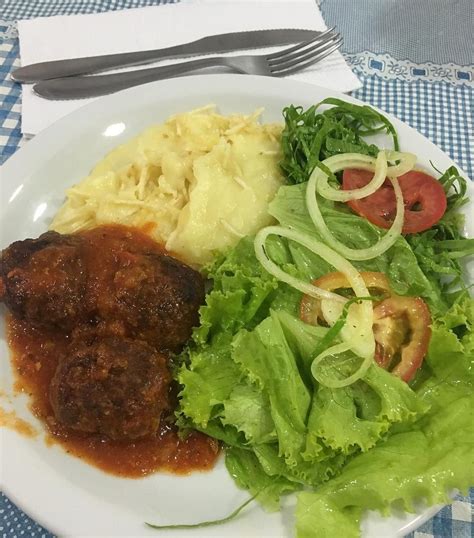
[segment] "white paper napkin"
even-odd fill
[[[22,65],[45,61],[95,55],[144,50],[165,47],[187,42],[209,35],[239,31],[278,28],[301,28],[324,30],[326,26],[319,10],[313,0],[225,0],[201,0],[151,7],[88,15],[60,16],[19,21],[20,54]],[[23,85],[22,100],[22,133],[27,134],[36,134],[62,117],[92,100],[50,101],[36,96],[32,91],[32,85]],[[335,52],[322,62],[288,78],[309,82],[338,91],[347,92],[359,88],[361,83],[347,66],[340,52]]]

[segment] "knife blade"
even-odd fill
[[[32,64],[19,68],[12,72],[11,77],[15,82],[30,83],[55,78],[94,73],[111,69],[151,63],[159,60],[190,57],[195,55],[221,53],[272,46],[285,45],[310,40],[321,32],[313,30],[301,29],[271,29],[228,33],[205,37],[185,44],[153,50],[95,56],[43,62]]]

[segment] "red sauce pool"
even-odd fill
[[[113,441],[97,434],[84,434],[61,426],[55,419],[49,399],[49,387],[60,357],[67,346],[69,336],[63,332],[36,328],[26,321],[19,320],[9,315],[7,322],[8,343],[12,354],[11,359],[18,378],[16,387],[30,395],[32,412],[47,426],[48,442],[61,444],[66,451],[109,473],[125,477],[141,477],[159,470],[164,470],[178,474],[185,474],[197,470],[209,470],[214,466],[219,454],[219,445],[217,441],[199,432],[192,432],[184,439],[180,439],[176,427],[170,421],[162,420],[159,430],[154,437],[132,441]],[[157,252],[161,251],[161,247],[142,232],[119,226],[107,226],[80,233],[88,236],[89,241],[97,241],[97,253],[106,247],[103,241],[110,241],[110,248],[117,248],[129,241],[133,243],[136,252],[141,244],[145,249],[156,248]]]

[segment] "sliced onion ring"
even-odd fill
[[[389,166],[387,170],[387,176],[392,177],[398,177],[412,170],[415,166],[417,159],[416,155],[412,153],[406,152],[400,152],[391,150],[386,152],[387,160],[390,161],[398,160],[400,162],[398,164]]]
[[[277,266],[267,255],[265,251],[265,242],[269,235],[277,235],[294,241],[304,246],[330,264],[336,269],[345,275],[356,296],[365,298],[369,293],[362,277],[355,267],[346,259],[325,244],[310,237],[303,233],[280,226],[269,226],[260,230],[255,237],[254,244],[256,257],[265,269],[275,277],[304,293],[313,297],[321,299],[333,300],[344,303],[348,300],[339,295],[315,286],[290,275]],[[356,354],[372,360],[375,352],[375,341],[372,328],[373,322],[373,308],[369,302],[363,301],[362,305],[351,305],[346,323],[356,327],[357,331],[351,331],[351,338],[350,347]]]
[[[341,255],[350,260],[365,260],[372,259],[382,254],[392,246],[401,234],[404,220],[404,206],[403,197],[397,178],[388,176],[395,190],[397,213],[392,225],[379,241],[370,247],[363,249],[353,249],[345,245],[336,239],[330,231],[326,224],[319,208],[316,195],[317,181],[321,176],[313,171],[308,183],[306,191],[306,202],[309,214],[314,224],[327,244]],[[325,164],[327,160],[322,162]]]
[[[412,169],[417,159],[413,154],[381,151],[376,158],[358,154],[344,154],[331,157],[322,162],[323,168],[315,168],[308,182],[306,193],[306,203],[311,218],[327,245],[301,232],[280,226],[271,226],[264,228],[257,233],[254,243],[256,257],[265,269],[275,277],[307,295],[342,306],[347,300],[343,297],[301,280],[285,272],[268,257],[265,250],[265,242],[269,235],[277,235],[297,242],[319,256],[345,275],[357,297],[368,297],[368,290],[360,274],[348,260],[364,260],[371,259],[380,255],[390,248],[401,234],[404,218],[404,205],[402,193],[396,178]],[[397,213],[391,228],[375,245],[365,249],[352,249],[335,239],[324,221],[317,201],[316,190],[327,199],[345,202],[351,200],[364,198],[374,193],[384,182],[387,176],[392,183],[396,195]],[[372,328],[373,322],[373,309],[370,303],[363,301],[359,304],[350,306],[345,326],[350,326],[350,330],[340,332],[344,341],[323,351],[313,361],[311,368],[313,376],[322,384],[332,388],[344,387],[353,383],[362,377],[373,362],[375,347],[375,341]],[[322,379],[317,368],[322,360],[331,355],[335,355],[351,350],[363,359],[358,369],[346,378],[338,380]],[[329,177],[323,167],[334,173],[349,168],[363,169],[375,172],[372,180],[362,188],[345,191],[332,188],[328,182]],[[388,161],[399,160],[397,165],[388,166]]]
[[[338,172],[347,168],[356,168],[375,172],[371,181],[362,188],[349,190],[336,189],[330,186],[328,182],[329,176],[320,168],[316,168],[313,172],[311,176],[318,191],[324,198],[335,201],[346,202],[355,199],[365,198],[379,189],[386,179],[388,166],[385,154],[382,150],[375,159],[367,156],[354,154],[347,154],[332,156],[321,163],[333,173]]]
[[[328,182],[329,178],[322,168],[317,168],[313,171],[314,179],[317,190],[324,198],[335,201],[346,202],[351,200],[362,199],[372,194],[381,187],[387,176],[392,177],[397,177],[413,169],[416,162],[416,155],[409,153],[403,153],[392,151],[387,152],[382,151],[378,154],[377,159],[364,155],[353,153],[341,154],[330,157],[321,163],[334,174],[347,168],[352,168],[361,169],[375,172],[372,180],[366,185],[358,189],[346,190],[336,189],[330,186]],[[392,166],[388,166],[387,160],[399,160],[399,164]]]
[[[311,367],[311,372],[314,378],[322,385],[324,385],[330,388],[341,388],[352,384],[363,377],[371,365],[374,360],[370,357],[365,357],[359,367],[354,373],[347,377],[339,380],[331,380],[330,378],[326,379],[320,376],[319,373],[318,367],[321,361],[327,357],[332,355],[333,356],[343,353],[351,349],[351,345],[344,341],[343,343],[337,344],[327,349],[318,355],[313,361]]]

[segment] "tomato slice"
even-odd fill
[[[410,297],[392,296],[378,304],[374,309],[374,334],[376,342],[376,350],[375,359],[379,365],[386,369],[391,369],[392,373],[407,382],[412,379],[417,369],[421,366],[423,359],[427,352],[431,335],[431,314],[426,304],[420,297]],[[398,358],[398,362],[394,366],[392,362]]]
[[[446,195],[442,186],[435,178],[421,171],[411,171],[398,178],[405,205],[405,215],[402,233],[406,234],[417,233],[428,229],[438,222],[445,213],[447,205]],[[347,202],[350,207],[359,215],[364,217],[372,223],[380,227],[387,229],[391,226],[396,214],[396,197],[391,183],[387,178],[383,185],[373,194],[363,199]],[[373,177],[373,172],[355,169],[346,169],[343,173],[343,189],[347,190],[360,188],[366,185]]]
[[[316,325],[325,321],[322,314],[320,300],[312,297],[308,295],[304,295],[300,304],[300,319],[306,323]],[[323,289],[330,291],[346,288],[350,288],[349,282],[344,274],[340,272],[331,272],[313,281],[312,284]],[[366,285],[369,290],[376,290],[376,293],[383,293],[387,295],[391,295],[390,285],[387,276],[380,272],[368,272],[360,272],[360,274]]]
[[[431,314],[426,304],[420,297],[404,297],[393,294],[388,279],[382,272],[360,272],[361,276],[369,290],[375,290],[388,296],[374,306],[374,321],[373,328],[376,344],[375,361],[383,368],[389,370],[395,375],[407,382],[412,379],[416,371],[420,367],[427,352],[431,335]],[[319,325],[326,322],[321,309],[321,301],[304,294],[300,304],[300,319],[308,324]],[[330,291],[338,290],[350,287],[345,275],[339,272],[332,272],[314,281],[314,285]]]

